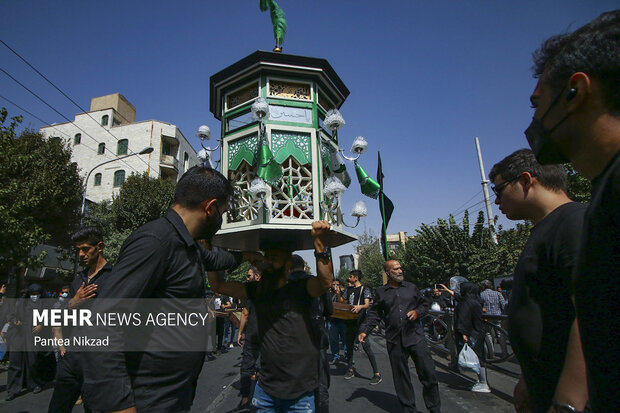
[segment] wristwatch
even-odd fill
[[[315,250],[314,253],[315,258],[319,259],[321,258],[325,258],[330,259],[331,257],[329,252],[327,251],[319,252]]]
[[[553,407],[554,407],[556,412],[559,413],[587,413],[591,411],[589,407],[587,403],[584,409],[585,410],[578,410],[574,407],[571,405],[567,403],[560,403],[554,399],[552,402]]]

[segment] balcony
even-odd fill
[[[178,159],[175,157],[171,155],[161,155],[160,164],[161,167],[173,169],[178,172]]]

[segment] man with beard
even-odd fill
[[[98,289],[98,298],[92,307],[93,311],[101,314],[118,312],[118,301],[109,299],[158,298],[157,303],[164,303],[178,313],[200,312],[207,313],[205,296],[206,292],[205,270],[220,270],[232,268],[239,263],[241,257],[222,251],[214,252],[205,250],[196,240],[209,239],[221,228],[222,215],[227,211],[233,190],[228,180],[216,170],[204,167],[193,167],[184,174],[177,184],[173,206],[162,217],[142,226],[128,237],[121,248],[119,257],[103,288]],[[115,347],[111,352],[85,352],[83,398],[92,410],[111,412],[130,412],[143,411],[168,413],[189,411],[195,395],[197,381],[205,356],[204,351],[140,351],[124,352]],[[175,348],[206,348],[206,336],[201,328],[184,330],[185,335],[169,345]],[[125,344],[123,336],[117,329],[99,327],[97,334],[110,337],[110,342]],[[170,330],[159,328],[149,342],[160,343],[170,339]]]
[[[315,404],[314,392],[319,386],[319,342],[313,322],[311,311],[313,298],[322,296],[332,284],[332,266],[329,254],[325,252],[325,239],[329,233],[330,224],[325,221],[317,221],[312,224],[312,233],[317,261],[317,277],[298,277],[296,281],[287,281],[291,264],[291,253],[281,249],[267,250],[264,257],[267,266],[259,283],[244,283],[220,280],[216,273],[209,272],[209,281],[213,291],[243,299],[248,298],[252,300],[257,314],[258,338],[260,345],[261,368],[252,403],[257,412],[290,411],[304,411],[313,412]]]
[[[363,343],[382,317],[386,325],[385,332],[388,353],[392,370],[395,389],[404,413],[417,413],[414,392],[409,371],[408,361],[409,357],[413,359],[419,379],[423,386],[423,399],[428,410],[432,413],[440,413],[440,401],[438,383],[435,373],[435,367],[424,334],[420,321],[428,312],[428,302],[420,291],[417,286],[404,280],[402,267],[397,260],[389,260],[384,263],[384,270],[387,274],[388,283],[376,289],[375,301],[368,312],[366,323],[360,328],[359,341]]]

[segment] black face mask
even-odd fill
[[[550,129],[546,129],[543,125],[543,120],[557,102],[559,98],[563,95],[563,90],[553,101],[542,117],[538,119],[534,118],[524,133],[533,152],[539,163],[543,165],[552,164],[565,163],[569,161],[560,151],[556,143],[552,140],[551,135],[555,129],[565,121],[570,116],[570,112],[565,116]]]
[[[222,225],[223,221],[222,215],[221,215],[218,210],[218,214],[217,218],[211,218],[207,217],[206,221],[203,224],[200,231],[200,235],[199,239],[205,239],[210,241],[215,234],[219,231]]]

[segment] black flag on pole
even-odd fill
[[[387,236],[387,228],[394,209],[394,206],[392,202],[383,192],[383,180],[384,176],[382,170],[382,164],[380,154],[378,151],[378,158],[377,181],[380,187],[379,200],[380,211],[382,220],[381,241],[381,247],[383,256],[385,260],[389,259],[388,253]]]

